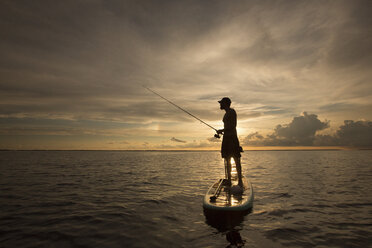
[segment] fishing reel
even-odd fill
[[[219,135],[224,133],[220,132],[223,130],[214,130],[216,131],[216,135],[215,133],[214,137],[220,139],[221,136]]]

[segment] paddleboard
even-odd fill
[[[231,185],[228,185],[227,179],[220,179],[213,183],[205,195],[203,203],[203,207],[208,210],[229,211],[245,211],[251,209],[253,206],[253,202],[254,196],[252,184],[250,182],[244,175],[242,179],[243,183],[243,191],[239,190],[238,182],[237,177],[233,177],[232,180]]]

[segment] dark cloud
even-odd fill
[[[4,35],[0,47],[3,55],[0,59],[0,71],[2,78],[0,85],[0,92],[2,96],[9,96],[18,95],[32,97],[36,99],[47,97],[64,97],[67,104],[69,98],[73,97],[105,96],[118,97],[118,91],[123,95],[134,90],[126,80],[133,80],[132,75],[140,72],[139,67],[141,56],[133,45],[134,37],[130,35],[130,30],[124,25],[120,27],[118,21],[113,18],[101,6],[100,1],[81,2],[77,1],[67,1],[56,3],[41,1],[2,1],[0,9],[0,30]]]
[[[0,112],[3,117],[9,118],[13,117],[46,118],[51,118],[83,120],[95,120],[120,121],[130,123],[136,122],[141,123],[151,120],[152,121],[177,122],[179,121],[186,122],[195,122],[196,120],[159,98],[152,99],[150,94],[150,98],[139,102],[126,99],[108,99],[99,97],[81,98],[72,97],[64,104],[60,104],[66,100],[62,98],[47,98],[36,101],[29,97],[12,97],[20,100],[17,102],[10,101],[7,104],[7,98],[3,98],[3,102],[0,106]],[[185,104],[186,109],[206,120],[214,120],[221,115],[217,105],[210,108],[215,110],[211,111],[196,105]]]
[[[325,135],[317,137],[315,144],[318,145],[335,145],[355,147],[372,147],[372,121],[361,121],[345,120],[343,125],[341,125],[334,135]]]
[[[211,30],[218,26],[225,17],[226,8],[228,9],[230,4],[227,4],[222,1],[206,2],[201,2],[196,0],[188,1],[187,4],[179,1],[165,0],[153,2],[151,1],[127,1],[114,0],[103,2],[102,7],[123,21],[127,23],[136,30],[143,39],[148,41],[149,45],[156,45],[161,47],[165,45],[172,45],[173,42],[184,42],[194,37],[203,36]]]
[[[302,116],[294,117],[291,123],[284,125],[278,125],[274,130],[274,132],[264,137],[258,132],[254,132],[248,135],[244,138],[242,143],[245,145],[262,146],[313,146],[311,145],[320,146],[338,146],[361,147],[372,147],[372,121],[361,121],[345,120],[344,122],[334,134],[330,135],[317,134],[316,132],[329,127],[329,121],[320,121],[315,114],[308,114],[305,112]]]
[[[121,136],[130,134],[131,129],[138,127],[138,125],[109,121],[90,121],[72,120],[68,120],[65,118],[60,119],[56,118],[53,119],[49,118],[41,119],[39,118],[35,119],[23,117],[25,118],[0,118],[0,135],[15,135],[19,136],[26,135],[63,135],[72,136],[87,135],[110,136],[116,135]],[[123,132],[123,128],[129,131],[127,132]]]
[[[318,108],[322,111],[333,112],[337,112],[342,111],[355,109],[357,107],[356,104],[352,104],[344,102],[339,102],[337,103],[332,103],[321,106]]]
[[[339,140],[340,144],[352,146],[372,146],[372,122],[370,121],[356,121],[348,120],[344,122],[344,125],[340,126],[339,130],[336,132],[336,136]]]
[[[254,6],[255,7],[243,17],[248,19],[256,31],[254,37],[246,37],[253,39],[253,43],[247,43],[245,47],[234,48],[230,54],[234,54],[233,59],[238,59],[242,62],[256,65],[269,64],[276,67],[289,68],[297,70],[303,68],[314,66],[322,55],[324,49],[333,32],[333,23],[329,18],[329,12],[326,8],[332,8],[336,15],[340,14],[339,10],[343,5],[332,5],[328,2],[314,1],[295,1],[275,2],[274,6],[271,2],[263,2]]]
[[[245,139],[248,141],[256,139],[257,140],[262,140],[264,137],[257,132],[254,132],[252,133],[248,135],[247,135]]]
[[[310,115],[305,112],[304,111],[303,116],[295,117],[292,122],[286,125],[277,125],[272,136],[275,139],[282,140],[287,143],[287,142],[294,145],[311,145],[314,138],[316,132],[324,129],[330,126],[328,121],[323,122],[318,119],[317,115],[311,114]]]
[[[314,142],[316,132],[324,129],[330,126],[328,121],[323,122],[318,119],[317,115],[304,112],[302,116],[294,117],[291,123],[283,125],[277,125],[273,133],[264,138],[264,137],[257,132],[249,134],[244,140],[243,143],[247,145],[254,145],[261,144],[271,146],[284,146],[313,145],[313,140]]]
[[[220,143],[221,141],[222,140],[215,137],[211,137],[206,140],[209,142],[216,143]]]
[[[2,0],[0,4],[0,31],[2,35],[0,43],[0,118],[38,118],[48,124],[47,119],[87,120],[98,121],[107,120],[140,125],[155,122],[182,124],[195,121],[155,96],[151,96],[140,85],[148,85],[208,123],[219,120],[223,114],[219,110],[216,101],[225,95],[231,97],[238,114],[239,120],[253,120],[273,116],[284,118],[307,109],[313,112],[321,111],[324,116],[331,112],[340,116],[338,120],[362,118],[371,118],[370,101],[372,90],[370,85],[372,56],[370,52],[372,19],[370,13],[371,1],[271,1],[267,0],[239,1],[174,1],[170,0],[150,1],[138,1],[102,0],[82,1]],[[287,126],[278,126],[270,137],[259,138],[259,134],[254,135],[246,141],[292,144],[310,144],[324,123],[314,118],[304,117],[311,127],[302,132],[297,127],[301,119]],[[344,114],[364,108],[364,112],[358,117]],[[33,133],[38,131],[25,120],[25,129]],[[17,127],[8,126],[4,132],[16,132]],[[57,127],[55,132],[64,133]]]
[[[119,97],[119,93],[129,97],[137,97],[141,92],[133,84],[149,83],[165,86],[170,82],[190,88],[190,85],[213,83],[221,73],[221,79],[226,72],[219,67],[226,68],[226,62],[235,64],[241,56],[244,66],[255,64],[270,64],[274,67],[280,65],[292,66],[296,63],[303,67],[318,61],[323,53],[323,45],[328,42],[330,37],[335,35],[331,21],[327,19],[327,8],[332,9],[332,14],[342,15],[346,8],[352,9],[349,18],[355,31],[352,36],[354,40],[369,42],[357,37],[371,32],[365,32],[370,26],[367,8],[358,16],[366,2],[335,4],[319,1],[277,1],[273,5],[272,1],[240,1],[234,2],[216,1],[212,3],[205,1],[124,1],[64,1],[59,3],[40,1],[2,1],[0,13],[0,28],[4,34],[0,47],[3,56],[0,60],[2,79],[0,89],[3,94],[23,93],[37,98],[45,96],[86,97],[93,95]],[[232,39],[233,44],[227,44],[226,51],[212,59],[207,59],[191,68],[175,68],[175,62],[182,63],[178,58],[188,56],[182,52],[209,46],[222,38]],[[333,39],[334,47],[346,39]],[[356,47],[351,45],[346,52],[352,54]],[[296,66],[292,68],[296,71],[300,68]],[[276,90],[270,85],[271,90]]]
[[[173,137],[169,140],[176,142],[183,143],[188,143],[186,141],[178,139],[174,137]]]
[[[344,6],[350,10],[346,12],[347,14],[342,22],[332,41],[332,45],[329,51],[328,56],[329,61],[333,66],[350,67],[361,67],[363,68],[372,66],[372,55],[370,51],[372,44],[372,15],[370,14],[372,7],[372,2],[367,0],[358,0],[356,1],[350,1]]]

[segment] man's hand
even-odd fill
[[[217,134],[221,134],[225,131],[222,129],[218,130],[217,129]]]

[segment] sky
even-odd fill
[[[372,147],[372,14],[372,1],[349,0],[345,1],[290,1],[173,1],[72,0],[58,1],[1,0],[0,8],[0,149],[175,149],[219,149],[221,140],[213,138],[214,131],[145,89],[144,84],[198,117],[217,129],[223,128],[223,114],[217,101],[229,96],[238,116],[237,129],[241,145],[246,149],[261,147]]]

